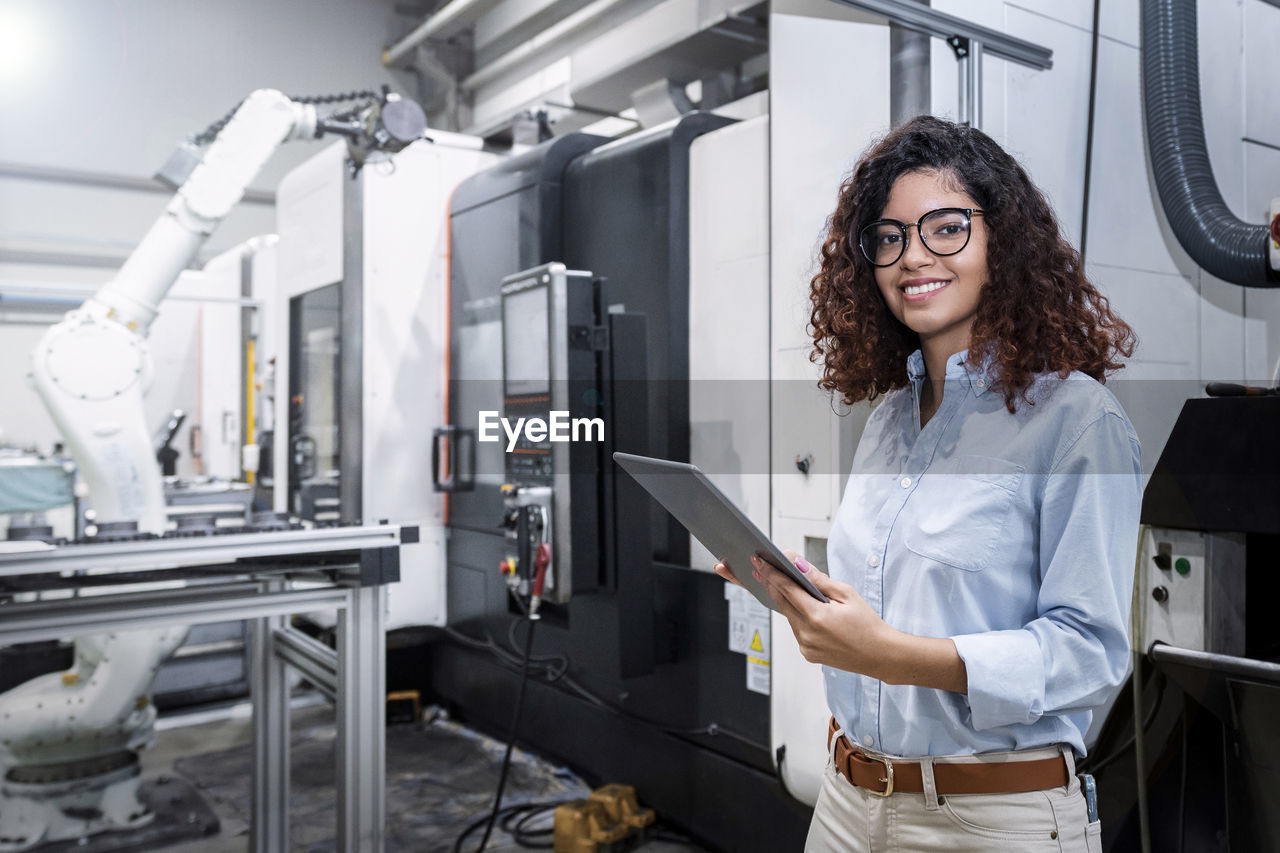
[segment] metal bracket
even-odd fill
[[[949,36],[945,41],[952,49],[957,62],[958,78],[958,86],[957,111],[959,120],[965,124],[980,129],[982,122],[982,96],[983,42],[960,34]]]
[[[373,586],[396,582],[400,580],[399,547],[387,547],[385,548],[368,549],[360,551],[360,586]]]

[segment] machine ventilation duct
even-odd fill
[[[1158,192],[1166,216],[1178,240],[1195,262],[1216,277],[1240,285],[1254,287],[1280,287],[1280,276],[1267,265],[1269,227],[1241,222],[1228,208],[1215,181],[1206,147],[1200,99],[1196,3],[1183,0],[1143,0],[1141,25],[1143,90],[1148,150]]]

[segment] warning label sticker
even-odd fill
[[[729,650],[746,655],[746,680],[748,690],[768,695],[770,691],[770,611],[762,605],[748,591],[726,582],[725,597],[729,605]]]
[[[770,694],[771,683],[770,678],[770,663],[753,658],[747,658],[747,687],[750,691],[766,695]]]

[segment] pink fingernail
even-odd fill
[[[761,578],[759,571],[755,571],[753,570],[752,574],[755,579],[759,581]]]
[[[807,573],[813,568],[803,557],[796,560],[796,564],[802,573]]]

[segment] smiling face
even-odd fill
[[[981,288],[987,280],[987,234],[983,216],[973,215],[969,243],[955,255],[937,256],[925,247],[914,224],[925,214],[940,208],[982,208],[979,204],[944,175],[933,171],[904,173],[894,182],[880,217],[912,224],[908,229],[908,247],[896,263],[875,269],[876,282],[888,308],[895,318],[918,334],[926,357],[933,350],[944,357],[968,348],[971,327],[980,301]]]

